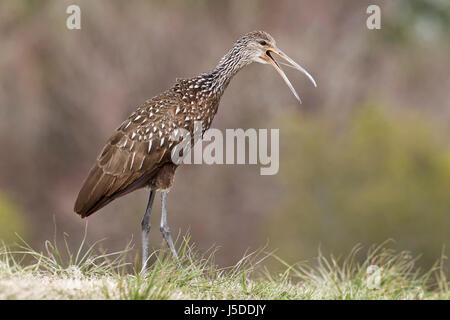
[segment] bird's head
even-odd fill
[[[312,76],[302,67],[280,50],[277,46],[274,38],[266,32],[262,31],[254,31],[246,34],[237,41],[236,46],[240,52],[241,59],[247,64],[254,62],[265,64],[271,64],[276,69],[297,99],[301,103],[300,98],[282,69],[278,63],[274,58],[275,55],[286,61],[285,65],[292,67],[304,73],[308,77],[315,87],[317,87],[316,83]]]

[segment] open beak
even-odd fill
[[[318,86],[312,76],[302,67],[299,65],[280,50],[278,49],[271,48],[266,51],[266,57],[264,57],[264,60],[270,63],[277,71],[281,76],[291,91],[301,104],[301,100],[291,83],[279,65],[272,56],[272,53],[277,55],[283,59],[288,62],[288,66],[290,66],[304,73],[309,79],[316,88]]]

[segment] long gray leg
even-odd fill
[[[148,256],[149,234],[151,224],[150,223],[150,215],[156,191],[152,190],[151,190],[147,206],[146,211],[141,222],[142,232],[142,266],[141,273],[144,273],[146,269],[147,265]]]
[[[172,252],[174,258],[178,260],[178,256],[174,246],[170,232],[170,230],[167,223],[167,213],[166,209],[167,197],[167,191],[162,191],[161,195],[162,205],[162,210],[161,221],[160,230],[169,247]]]

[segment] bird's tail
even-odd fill
[[[84,218],[89,216],[105,206],[115,199],[147,185],[152,173],[139,176],[139,174],[124,176],[116,176],[106,172],[96,163],[90,171],[79,193],[73,210]]]
[[[79,193],[73,210],[83,218],[92,214],[106,205],[114,199],[113,195],[108,196],[105,191],[109,189],[109,186],[114,184],[115,177],[106,173],[96,164],[95,164],[90,171]]]

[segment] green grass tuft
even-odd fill
[[[362,261],[357,256],[361,254],[361,248],[357,247],[346,257],[342,259],[324,256],[320,253],[314,266],[304,263],[289,265],[279,257],[263,249],[247,254],[233,266],[228,268],[219,268],[214,264],[215,249],[201,255],[186,236],[178,246],[180,259],[174,262],[168,250],[153,251],[150,268],[146,274],[140,274],[138,267],[126,262],[130,247],[120,252],[108,253],[97,253],[98,242],[88,247],[84,239],[77,251],[72,254],[65,240],[62,251],[55,242],[45,242],[45,252],[37,252],[23,241],[14,248],[3,245],[0,249],[0,299],[446,299],[450,298],[447,281],[443,269],[444,257],[430,270],[423,272],[415,268],[415,259],[406,252],[396,253],[387,247],[386,243],[370,249]],[[279,262],[284,271],[275,275],[263,267],[266,259],[273,259]]]

